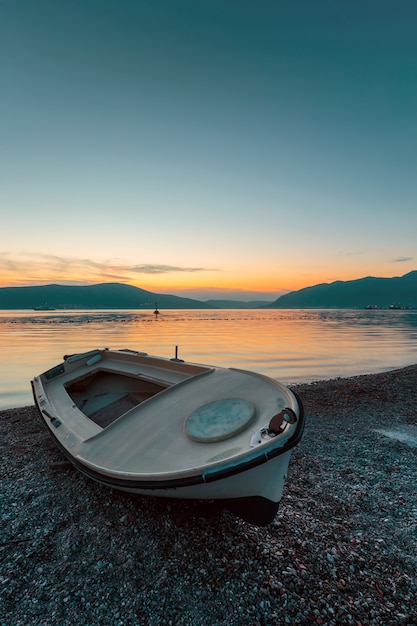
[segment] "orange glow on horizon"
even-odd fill
[[[299,289],[304,286],[314,284],[313,279],[270,271],[265,272],[261,269],[222,271],[202,270],[196,271],[178,270],[172,268],[150,271],[133,271],[129,265],[112,265],[98,262],[96,266],[89,264],[83,265],[82,261],[72,260],[56,263],[34,258],[8,265],[4,263],[0,270],[0,287],[11,287],[56,284],[80,285],[119,282],[154,292],[169,293],[179,293],[187,291],[222,291],[226,294],[233,291],[268,293],[273,297],[280,293]]]
[[[228,268],[216,270],[158,265],[137,266],[133,264],[102,261],[93,262],[75,258],[43,257],[34,254],[10,259],[3,255],[3,261],[0,267],[0,287],[18,287],[53,284],[82,285],[105,283],[121,283],[131,285],[155,293],[166,293],[186,297],[205,298],[207,293],[218,294],[214,297],[227,299],[229,294],[243,294],[249,291],[253,300],[259,292],[259,298],[274,300],[283,294],[319,284],[340,281],[356,280],[370,275],[384,277],[403,275],[406,271],[401,272],[398,265],[375,271],[376,267],[366,269],[358,265],[345,267],[336,263],[329,267],[321,263],[302,263],[299,258],[293,267],[282,269],[248,266],[247,262],[238,268]]]
[[[76,275],[63,272],[58,276],[52,273],[26,274],[11,277],[4,273],[0,274],[0,287],[14,287],[35,286],[52,284],[83,285],[117,282],[130,285],[153,292],[179,294],[191,291],[213,291],[224,292],[226,297],[228,292],[245,291],[264,293],[270,293],[272,298],[276,298],[281,293],[296,290],[324,281],[291,276],[280,276],[275,278],[254,276],[217,276],[208,280],[196,275],[183,277],[179,280],[177,276],[154,275],[150,276],[125,275],[115,276],[98,275],[94,273],[88,274]]]

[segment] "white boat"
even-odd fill
[[[32,379],[33,396],[40,414],[55,442],[75,467],[91,478],[109,487],[138,494],[184,499],[217,500],[240,517],[251,523],[261,526],[270,523],[275,517],[281,497],[292,450],[301,439],[304,425],[304,413],[301,401],[296,394],[277,381],[255,372],[185,362],[177,358],[168,359],[130,350],[112,350],[105,348],[65,357],[63,362]]]
[[[57,310],[55,308],[50,306],[46,303],[45,304],[38,306],[34,307],[33,311],[53,311]]]

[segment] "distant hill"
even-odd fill
[[[393,305],[402,307],[417,308],[417,270],[400,277],[390,278],[367,277],[355,280],[320,284],[285,294],[272,303],[257,301],[248,302],[227,300],[209,300],[205,302],[166,294],[158,294],[129,285],[117,283],[110,283],[82,286],[50,285],[0,288],[0,309],[32,309],[45,305],[58,309],[154,309],[156,304],[162,309],[238,309],[275,308],[279,309],[292,308],[357,308],[362,309],[368,307],[388,308]]]
[[[157,301],[158,308],[189,309],[206,309],[215,308],[208,304],[192,299],[179,297],[172,295],[157,294],[133,286],[117,283],[105,283],[96,285],[78,286],[50,285],[38,286],[10,287],[0,288],[0,309],[32,309],[45,304],[56,309],[153,309]]]
[[[263,308],[350,308],[358,308],[362,309],[368,307],[388,308],[394,306],[417,308],[417,271],[413,271],[401,277],[383,278],[367,277],[350,281],[338,281],[331,283],[320,284],[285,294],[272,303]]]

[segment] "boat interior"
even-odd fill
[[[171,386],[168,382],[155,382],[144,377],[132,376],[133,377],[107,371],[101,370],[80,378],[66,386],[66,390],[77,407],[90,419],[102,428],[106,427],[131,409]]]

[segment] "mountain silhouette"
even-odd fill
[[[401,277],[387,278],[366,277],[355,280],[319,284],[286,294],[271,303],[253,302],[246,303],[223,300],[211,300],[204,302],[198,300],[166,294],[155,293],[129,285],[117,283],[107,283],[83,286],[51,285],[0,288],[0,309],[32,309],[46,305],[53,309],[155,309],[157,303],[158,308],[173,309],[256,308],[302,309],[307,308],[364,308],[368,307],[387,308],[392,307],[417,308],[417,271],[413,271]]]
[[[347,308],[359,308],[374,307],[381,308],[398,307],[417,308],[417,271],[413,271],[401,277],[385,278],[367,277],[355,280],[319,284],[286,294],[280,297],[272,303],[262,308]]]
[[[50,285],[38,286],[10,287],[0,288],[0,309],[33,309],[46,303],[50,307],[57,309],[154,309],[157,302],[158,308],[189,309],[206,309],[215,308],[208,304],[195,300],[172,295],[158,294],[125,284],[115,283],[100,284],[83,286]]]

